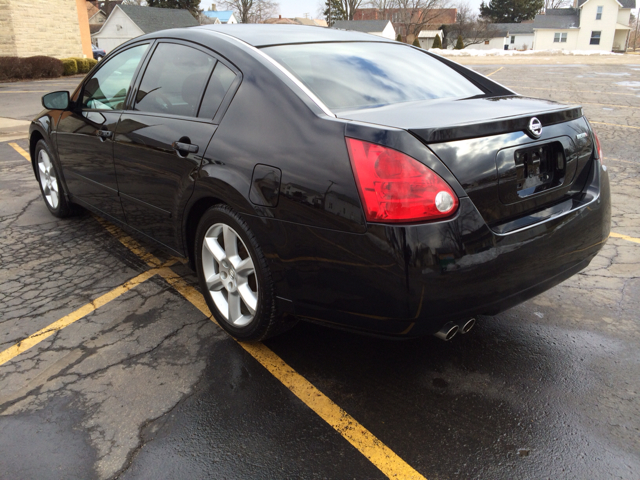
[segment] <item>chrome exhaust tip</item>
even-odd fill
[[[460,327],[452,322],[448,322],[437,332],[434,335],[438,338],[444,341],[448,341],[452,339],[458,332]]]
[[[476,324],[476,320],[475,318],[471,318],[461,325],[460,329],[460,333],[465,334],[469,332],[475,325]]]

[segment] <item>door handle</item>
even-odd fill
[[[96,130],[96,135],[102,139],[106,139],[112,137],[113,132],[108,130]]]
[[[189,143],[177,142],[173,142],[172,146],[175,151],[179,153],[187,152],[190,153],[197,153],[199,149],[198,145],[191,144]]]

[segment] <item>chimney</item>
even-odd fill
[[[283,18],[281,17],[283,16],[279,15],[279,19]]]

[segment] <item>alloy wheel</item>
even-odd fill
[[[55,171],[48,153],[44,149],[40,149],[38,155],[37,161],[39,172],[39,177],[44,196],[47,202],[51,208],[56,209],[59,203],[59,190],[58,183]]]
[[[258,284],[253,260],[243,241],[235,230],[225,223],[216,223],[207,230],[202,246],[202,266],[207,289],[214,303],[229,324],[235,327],[245,327],[252,322],[256,314],[258,298]]]

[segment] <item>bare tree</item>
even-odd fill
[[[420,31],[430,24],[436,24],[440,23],[444,20],[442,9],[448,6],[449,0],[397,0],[397,8],[393,12],[391,20],[395,23],[399,24],[403,34],[406,37],[410,35],[417,37]]]
[[[146,6],[146,1],[144,0],[123,0],[122,3],[122,5],[127,5],[142,6]]]
[[[391,19],[391,14],[398,6],[398,0],[370,0],[362,5],[370,8],[376,8],[380,13],[383,19]]]
[[[640,8],[638,11],[638,15],[634,16],[632,12],[629,24],[631,29],[628,41],[628,48],[633,48],[634,53],[636,50],[636,48],[640,47],[640,22],[638,18],[640,15]]]
[[[267,19],[275,16],[279,8],[279,4],[276,2],[268,0],[224,0],[220,2],[222,6],[237,13],[241,23],[260,23]]]
[[[348,20],[353,20],[355,10],[359,8],[363,4],[364,0],[340,0],[344,11]]]
[[[554,9],[567,7],[572,4],[571,0],[544,0],[544,7],[545,11],[549,9]]]
[[[491,23],[480,18],[476,9],[471,7],[469,4],[464,3],[456,6],[457,10],[457,20],[455,24],[447,26],[446,33],[448,42],[455,42],[459,35],[462,37],[465,48],[470,45],[480,44],[485,42],[500,35],[500,31]]]

